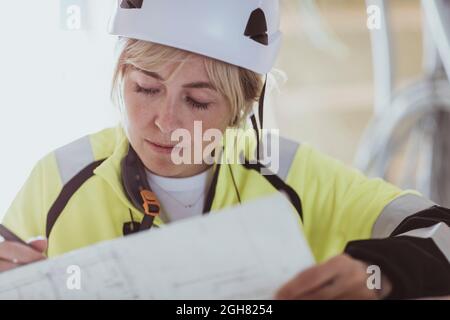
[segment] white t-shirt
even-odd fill
[[[170,222],[195,216],[202,215],[203,211],[204,202],[207,195],[212,177],[212,167],[207,170],[195,176],[184,178],[172,178],[157,176],[146,169],[147,179],[152,190],[155,194],[161,205],[161,217],[164,222]]]

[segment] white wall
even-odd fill
[[[60,5],[71,0],[23,0],[19,1],[2,1],[0,12],[0,168],[0,220],[25,181],[37,160],[54,149],[84,135],[115,124],[119,119],[109,99],[110,82],[114,63],[114,51],[115,37],[107,35],[107,25],[115,0],[86,0],[80,12],[84,16],[81,30],[69,31],[63,29],[61,22]]]

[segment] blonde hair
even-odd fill
[[[258,100],[262,89],[262,78],[259,74],[243,68],[210,58],[205,57],[205,66],[209,79],[218,92],[223,95],[230,107],[231,115],[231,119],[230,126],[240,126],[251,112],[254,102]],[[113,76],[112,84],[111,97],[114,103],[124,108],[122,96],[123,84],[123,79],[127,71],[130,66],[143,70],[149,71],[153,71],[165,63],[170,62],[177,62],[184,63],[192,53],[182,50],[150,42],[140,40],[125,38],[121,38],[118,43],[119,47],[119,55]],[[123,108],[120,112],[124,113]]]

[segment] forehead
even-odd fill
[[[140,68],[137,66],[132,69],[139,72],[139,74],[150,77],[154,77],[151,74],[157,73],[161,78],[160,80],[165,82],[174,81],[192,81],[190,80],[199,81],[209,81],[208,74],[205,65],[205,59],[207,58],[198,55],[192,54],[180,61],[166,61],[168,62],[161,61],[159,65],[155,67],[151,70]]]

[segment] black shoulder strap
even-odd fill
[[[152,191],[146,177],[145,167],[138,155],[131,145],[129,145],[127,154],[123,159],[121,163],[121,171],[122,183],[126,194],[131,203],[143,213],[143,218],[139,226],[139,231],[148,230],[153,226],[154,216],[145,214],[145,210],[142,203],[141,189]],[[158,213],[160,209],[158,204]]]
[[[94,170],[107,159],[101,159],[87,166],[68,182],[63,188],[61,192],[49,211],[47,216],[46,231],[46,236],[48,238],[55,223],[60,215],[75,192],[90,178],[94,175]],[[303,222],[303,217],[301,199],[292,187],[285,183],[281,178],[274,174],[272,175],[262,175],[275,188],[279,191],[284,191],[295,208]],[[214,199],[220,166],[218,166],[215,171],[211,187],[208,193],[203,212],[206,213],[210,211],[213,199]],[[259,174],[262,168],[268,169],[259,162],[255,164],[250,163],[247,161],[243,164],[246,169],[256,170]],[[148,221],[147,222],[144,215],[143,228],[145,229],[150,228],[153,222],[153,218]]]
[[[126,156],[121,162],[122,178],[123,186],[130,201],[138,208],[142,211],[143,210],[142,205],[139,201],[140,187],[143,186],[150,190],[146,179],[142,163],[132,147],[130,146]],[[50,209],[47,216],[46,233],[48,239],[54,225],[69,201],[75,192],[90,178],[94,175],[93,171],[107,159],[103,159],[90,164],[82,170],[67,183]],[[153,224],[153,217],[144,214],[144,218],[140,224],[139,230],[149,229]]]
[[[290,201],[295,208],[299,215],[303,223],[303,216],[301,199],[297,193],[292,187],[287,184],[277,175],[273,174],[274,175],[262,175],[273,187],[279,191],[285,192],[289,198]],[[263,168],[268,171],[269,169],[259,162],[255,163],[251,163],[246,160],[243,164],[244,167],[248,169],[254,170],[261,174],[261,171]]]
[[[215,169],[214,173],[209,190],[206,197],[203,208],[203,214],[208,214],[211,210],[213,201],[216,193],[218,178],[220,170],[220,163],[218,163]]]
[[[102,159],[92,163],[86,167],[82,170],[67,183],[63,188],[61,192],[56,200],[53,204],[49,211],[47,216],[46,231],[46,237],[49,238],[50,233],[56,221],[60,215],[75,192],[90,178],[94,175],[94,170],[106,159]]]

